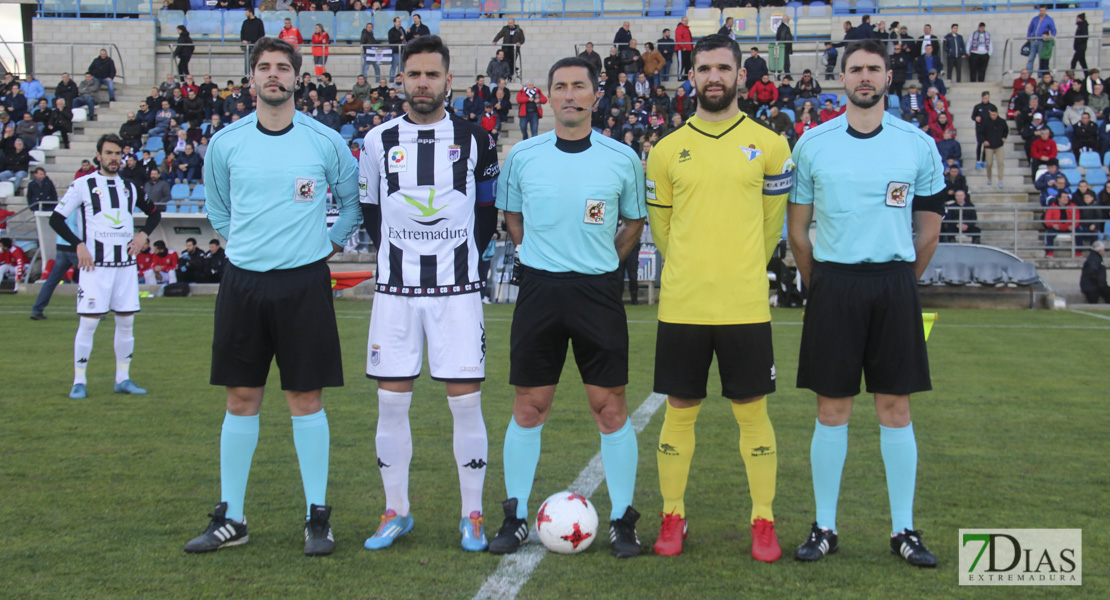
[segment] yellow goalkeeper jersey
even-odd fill
[[[647,165],[646,195],[652,236],[664,259],[658,319],[663,322],[710,325],[760,323],[770,321],[769,294],[766,266],[781,236],[787,198],[791,187],[793,164],[787,139],[742,113],[723,122],[708,122],[693,116],[685,125],[662,139],[651,151]]]

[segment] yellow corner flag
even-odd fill
[[[925,339],[928,340],[932,328],[939,318],[938,313],[922,313]]]

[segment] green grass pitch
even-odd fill
[[[375,530],[384,502],[373,446],[377,410],[373,383],[363,376],[370,302],[337,302],[347,386],[324,392],[332,435],[329,495],[338,547],[333,557],[302,557],[303,498],[288,414],[273,368],[262,415],[262,429],[247,493],[251,543],[208,555],[185,555],[181,545],[202,529],[219,494],[218,449],[224,406],[223,390],[208,385],[213,298],[148,299],[137,321],[133,379],[151,394],[135,397],[113,394],[112,317],[100,324],[89,368],[89,399],[68,400],[76,319],[70,297],[56,297],[45,322],[28,320],[32,297],[0,297],[0,473],[2,540],[0,547],[0,598],[471,598],[498,565],[499,557],[463,553],[458,546],[458,487],[451,451],[451,418],[442,384],[419,378],[411,417],[415,447],[410,486],[416,530],[385,551],[365,552],[361,542]],[[878,428],[870,398],[861,395],[855,410],[839,508],[840,552],[816,564],[798,564],[789,557],[814,519],[808,450],[816,411],[813,395],[794,388],[801,311],[773,310],[779,391],[769,399],[780,451],[775,514],[785,559],[772,565],[751,560],[747,484],[737,446],[738,430],[725,400],[711,396],[701,414],[687,500],[690,533],[684,556],[666,559],[649,554],[623,562],[609,556],[605,535],[581,556],[546,556],[520,591],[519,598],[1109,598],[1105,499],[1110,438],[1106,417],[1108,320],[1072,312],[945,310],[929,341],[934,391],[914,397],[913,410],[920,457],[914,522],[941,563],[937,571],[914,570],[889,553],[889,518]],[[1085,560],[1083,588],[962,588],[957,585],[958,528],[1083,528]],[[531,514],[544,496],[567,487],[599,449],[599,439],[571,358],[544,434]],[[501,522],[503,434],[511,413],[512,391],[507,383],[510,306],[487,306],[488,367],[483,401],[491,448],[485,502],[491,536]],[[651,393],[656,307],[636,306],[628,309],[632,362],[627,393],[631,412]],[[636,507],[644,514],[638,529],[647,549],[658,534],[660,501],[654,451],[663,414],[659,410],[641,435]],[[603,484],[592,497],[604,522],[610,504]],[[711,372],[710,394],[720,394],[715,367]]]

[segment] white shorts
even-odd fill
[[[367,377],[381,380],[407,380],[417,378],[421,372],[424,342],[427,338],[430,372],[434,380],[450,382],[472,382],[484,380],[485,338],[483,311],[479,292],[447,296],[413,297],[379,293],[374,295],[368,341],[367,364]]]
[[[87,315],[98,315],[112,311],[118,313],[131,313],[140,311],[137,269],[135,265],[123,267],[96,267],[90,271],[82,271],[79,278],[76,313]]]

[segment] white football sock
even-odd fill
[[[115,382],[120,383],[129,379],[129,368],[132,358],[134,343],[133,327],[134,323],[134,315],[122,316],[116,314],[115,319],[115,325],[114,345],[116,360],[116,371]]]
[[[460,396],[448,397],[449,404],[454,420],[454,435],[453,442],[454,454],[458,471],[461,497],[461,512],[463,517],[469,517],[472,511],[483,512],[482,497],[488,457],[488,439],[481,409],[481,391]]]
[[[386,499],[386,508],[395,510],[399,516],[407,516],[410,510],[408,492],[409,468],[413,454],[410,423],[408,414],[413,392],[395,392],[379,389],[378,394],[379,415],[375,441],[378,464],[383,483]]]
[[[86,374],[87,366],[92,351],[95,332],[99,323],[99,317],[80,316],[79,324],[74,343],[74,384],[87,384]]]

